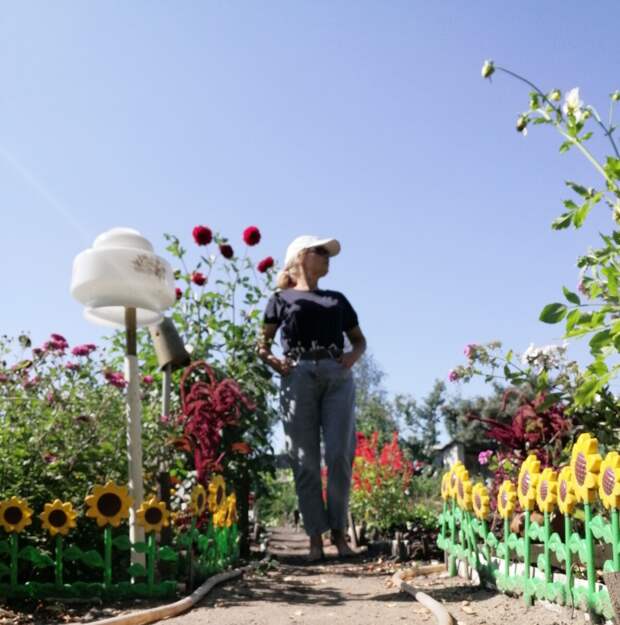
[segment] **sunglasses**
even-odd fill
[[[309,252],[322,256],[329,256],[329,252],[325,247],[319,246],[320,247],[315,247],[309,248]]]

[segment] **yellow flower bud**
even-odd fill
[[[559,101],[561,98],[561,91],[558,89],[554,89],[548,94],[548,99],[552,101]]]
[[[524,134],[527,134],[527,126],[528,120],[527,116],[522,114],[518,117],[516,125],[516,130]]]
[[[620,92],[618,89],[611,94],[610,95],[611,99],[615,102],[620,100]]]
[[[485,60],[481,72],[482,77],[485,78],[490,78],[493,73],[494,73],[495,69],[494,64],[492,60]]]

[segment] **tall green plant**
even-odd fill
[[[618,290],[620,271],[618,256],[620,252],[620,230],[616,227],[620,220],[620,153],[614,137],[617,129],[613,121],[614,107],[620,99],[620,91],[616,90],[609,97],[609,113],[606,121],[592,105],[586,104],[581,100],[578,88],[573,88],[564,95],[556,88],[545,92],[528,79],[486,60],[482,69],[482,77],[489,79],[497,72],[506,73],[531,87],[528,110],[520,114],[515,128],[525,135],[529,126],[542,124],[552,126],[561,136],[560,153],[575,149],[586,159],[600,177],[600,184],[594,188],[572,181],[565,181],[573,196],[563,201],[565,210],[553,223],[552,227],[557,230],[573,227],[580,228],[594,207],[600,204],[609,208],[612,224],[611,231],[600,234],[603,245],[580,257],[577,264],[580,270],[579,294],[564,287],[563,292],[566,302],[554,302],[544,307],[539,319],[547,323],[565,322],[565,337],[590,336],[589,345],[593,361],[588,367],[575,394],[575,403],[587,406],[620,370],[620,364],[610,361],[620,350],[620,296]],[[607,140],[611,154],[597,154],[590,141],[597,131]]]

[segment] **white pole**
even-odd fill
[[[136,512],[143,500],[143,467],[141,429],[141,416],[140,383],[137,358],[136,321],[136,308],[125,308],[127,343],[125,362],[125,374],[127,382],[127,438],[128,480],[128,490],[133,502],[130,510],[129,525],[129,535],[131,543],[144,542],[144,529],[136,524]],[[145,560],[144,554],[131,552],[131,562],[144,564]]]

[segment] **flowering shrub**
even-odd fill
[[[356,452],[353,468],[353,487],[351,497],[351,510],[356,519],[365,521],[369,527],[375,527],[382,531],[386,531],[397,526],[403,526],[411,518],[413,503],[409,489],[414,471],[421,468],[405,458],[398,442],[398,434],[394,432],[392,440],[379,449],[378,444],[378,431],[369,437],[358,432]]]
[[[609,95],[609,119],[606,125],[594,106],[582,102],[578,88],[571,89],[565,95],[563,104],[561,91],[556,88],[545,92],[528,80],[489,61],[485,61],[482,70],[482,78],[489,78],[496,72],[504,72],[525,83],[531,88],[528,110],[520,115],[517,122],[517,130],[525,135],[529,125],[540,124],[552,126],[562,138],[560,153],[574,149],[582,154],[602,179],[599,188],[586,186],[572,181],[565,181],[573,196],[563,201],[566,210],[553,222],[552,227],[557,230],[571,227],[580,228],[592,210],[599,204],[606,204],[613,221],[611,232],[600,235],[603,243],[602,247],[590,250],[576,261],[580,272],[577,293],[563,286],[563,294],[567,303],[555,302],[544,307],[540,315],[542,322],[554,324],[565,320],[565,334],[567,338],[590,335],[589,346],[593,361],[584,372],[574,393],[574,402],[579,406],[591,405],[613,377],[620,373],[620,364],[612,358],[620,351],[620,300],[618,294],[620,271],[617,261],[620,250],[620,230],[616,227],[620,220],[620,153],[615,138],[617,127],[613,121],[614,108],[620,99],[620,91],[616,90]],[[598,129],[608,142],[612,154],[596,154],[590,140]]]

